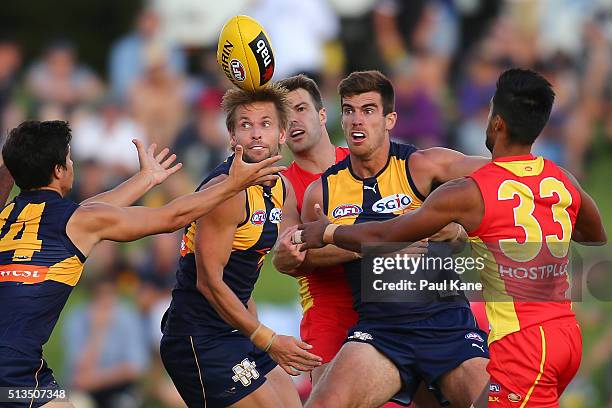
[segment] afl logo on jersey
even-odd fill
[[[362,208],[356,205],[350,204],[344,204],[337,207],[333,210],[332,215],[335,218],[340,218],[350,216],[357,216],[362,212]]]
[[[274,223],[275,224],[280,223],[282,219],[282,210],[279,208],[273,208],[270,213],[269,218],[270,222]]]
[[[266,212],[263,210],[257,210],[252,214],[251,219],[251,223],[254,225],[261,225],[265,223],[266,219]]]
[[[372,210],[377,213],[392,213],[406,209],[410,205],[412,201],[410,197],[404,194],[395,194],[382,198],[373,204]]]

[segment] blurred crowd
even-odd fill
[[[260,21],[271,37],[276,63],[275,80],[299,73],[306,73],[319,83],[327,107],[329,132],[336,143],[343,144],[337,83],[353,70],[378,69],[389,75],[395,87],[398,121],[391,138],[421,147],[446,146],[471,154],[488,155],[483,143],[489,105],[499,73],[510,66],[531,67],[543,73],[553,85],[557,96],[551,118],[534,150],[570,170],[583,181],[595,176],[589,161],[597,148],[612,157],[612,0],[234,0],[205,5],[214,17],[210,31],[218,33],[224,20],[235,14],[249,14]],[[8,35],[0,37],[0,128],[3,133],[25,119],[69,119],[73,131],[72,154],[77,169],[73,199],[80,201],[119,183],[138,170],[138,161],[132,138],[172,148],[185,168],[144,198],[142,203],[155,206],[194,189],[205,175],[228,155],[228,137],[219,103],[229,84],[216,64],[216,37],[199,44],[183,40],[167,9],[170,1],[157,1],[146,5],[134,18],[133,29],[115,40],[106,57],[106,70],[95,70],[80,58],[75,38],[51,38],[35,59],[25,60],[19,37]],[[168,304],[178,257],[180,233],[156,236],[130,245],[107,243],[99,247],[88,261],[77,301],[66,311],[54,335],[62,344],[64,363],[60,377],[66,386],[82,392],[91,407],[183,406],[163,370],[158,355],[161,316]],[[591,340],[587,339],[596,357],[586,357],[582,372],[568,391],[564,403],[567,407],[612,407],[612,331],[597,330],[605,321],[605,311],[595,308],[582,310]],[[290,319],[300,320],[297,312],[277,316],[278,326]]]

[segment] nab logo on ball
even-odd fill
[[[282,210],[279,208],[273,208],[270,213],[269,218],[270,222],[274,223],[275,224],[280,223],[282,219]]]
[[[372,210],[377,213],[392,213],[406,209],[411,203],[411,198],[404,194],[395,194],[382,198],[373,204]]]
[[[272,46],[264,28],[255,20],[248,16],[241,15],[230,18],[222,28],[217,46],[217,61],[227,78],[235,85],[245,90],[252,91],[259,89],[267,84],[272,78],[275,66],[275,60]]]
[[[260,83],[262,84],[268,82],[272,77],[274,70],[274,59],[270,45],[266,37],[262,31],[253,41],[249,43],[249,46],[255,55],[259,69],[260,77]]]
[[[337,207],[333,210],[332,215],[335,218],[340,218],[350,216],[357,216],[362,212],[362,208],[356,205],[350,204],[344,204]]]
[[[239,60],[233,58],[230,62],[231,71],[232,75],[236,80],[241,82],[245,80],[246,76],[245,70],[242,64]]]
[[[265,223],[266,219],[266,212],[262,210],[257,210],[252,214],[251,219],[251,223],[254,225],[261,225]]]

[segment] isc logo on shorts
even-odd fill
[[[282,210],[279,208],[273,208],[270,213],[269,218],[270,222],[274,223],[275,224],[280,223],[282,219]]]
[[[356,339],[360,340],[365,341],[373,340],[373,336],[368,333],[363,332],[359,331],[355,331],[352,335],[347,338],[350,339]]]
[[[372,207],[372,211],[379,213],[392,213],[406,209],[410,205],[412,201],[410,197],[404,194],[400,193],[384,197],[374,203]]]
[[[256,363],[252,362],[248,359],[244,359],[238,364],[231,368],[235,375],[231,377],[234,382],[240,382],[243,386],[247,387],[251,384],[251,380],[259,378],[259,374],[256,368]]]
[[[470,340],[475,340],[480,342],[484,342],[484,339],[479,334],[474,332],[471,332],[465,335],[465,339]]]
[[[266,212],[263,210],[257,210],[252,214],[250,222],[254,225],[261,225],[265,223],[266,219]]]
[[[357,216],[362,212],[362,208],[357,205],[349,204],[342,204],[337,207],[333,210],[332,215],[335,218],[340,218],[350,216]]]

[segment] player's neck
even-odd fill
[[[294,161],[301,169],[314,174],[322,173],[336,162],[336,147],[330,142],[328,134],[324,133],[317,144],[308,150],[294,154]]]
[[[390,141],[388,138],[383,145],[378,148],[368,157],[357,157],[352,153],[350,154],[351,168],[353,174],[362,179],[365,179],[377,175],[387,164],[389,159]]]
[[[522,156],[531,154],[532,145],[527,145],[507,144],[499,143],[494,146],[492,154],[492,159],[494,160],[505,157]]]
[[[56,192],[62,196],[63,197],[65,195],[61,188],[55,185],[52,184],[38,189],[33,189],[36,190],[47,190]]]

